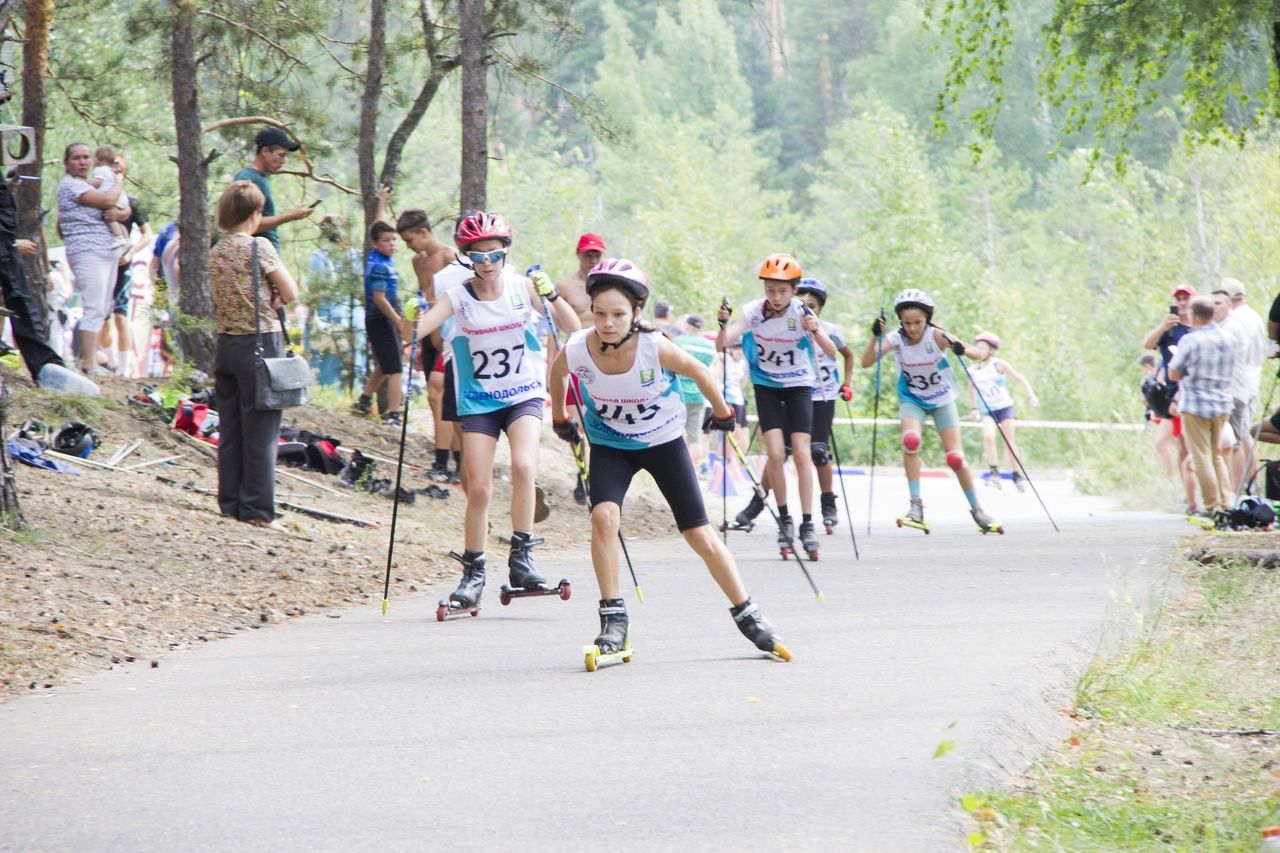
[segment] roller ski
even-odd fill
[[[922,530],[926,535],[932,532],[929,523],[924,519],[923,504],[921,498],[911,498],[909,512],[904,516],[899,516],[896,520],[898,528],[907,527]]]
[[[823,492],[820,496],[820,505],[823,524],[827,535],[831,535],[834,529],[838,524],[838,514],[836,506],[836,496],[834,492]]]
[[[743,604],[730,608],[730,612],[742,634],[760,650],[773,655],[784,661],[791,661],[794,655],[781,642],[772,626],[760,613],[757,605],[749,598]]]
[[[555,587],[547,585],[543,577],[534,568],[531,551],[534,546],[544,543],[544,539],[535,539],[525,533],[513,533],[510,556],[508,560],[509,574],[509,582],[500,588],[500,603],[504,606],[508,605],[512,599],[524,597],[556,595],[563,600],[568,600],[571,595],[571,582],[563,577]]]
[[[779,549],[782,560],[790,559],[794,553],[794,546],[795,530],[793,518],[789,517],[779,519],[779,526],[777,538],[777,545]]]
[[[755,519],[765,508],[764,500],[757,494],[753,494],[747,506],[736,515],[732,522],[722,524],[720,529],[722,533],[728,530],[746,532],[752,531],[755,525]]]
[[[441,622],[463,616],[477,616],[480,611],[480,600],[485,582],[485,559],[483,553],[467,551],[462,554],[450,552],[449,556],[461,562],[463,567],[463,576],[459,585],[447,600],[440,601],[436,612],[437,620]]]
[[[809,561],[818,561],[819,557],[819,545],[815,533],[813,522],[802,521],[800,525],[799,532],[802,547]]]
[[[620,662],[629,663],[634,654],[629,637],[629,623],[624,599],[601,599],[599,604],[600,632],[594,643],[583,647],[585,669],[590,672],[594,672],[601,666]]]
[[[1026,493],[1026,479],[1020,471],[1014,470],[1011,475],[1012,482],[1019,493]]]
[[[1004,530],[1003,526],[992,518],[980,507],[973,507],[970,512],[979,529],[982,534],[995,533],[1004,534]]]
[[[985,478],[985,484],[989,487],[993,487],[998,490],[1002,490],[1002,477],[997,466],[993,465],[989,467],[989,471]]]
[[[1196,512],[1188,514],[1186,521],[1192,525],[1206,531],[1227,530],[1231,529],[1229,513],[1218,511],[1211,514],[1206,512]]]

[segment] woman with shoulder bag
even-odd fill
[[[217,203],[217,225],[226,233],[210,252],[209,278],[218,330],[214,369],[219,426],[218,465],[220,509],[223,515],[260,526],[269,526],[274,519],[274,470],[282,412],[278,409],[260,410],[257,405],[258,361],[283,356],[282,329],[276,310],[297,298],[297,285],[267,238],[251,236],[259,229],[265,198],[253,183],[241,180],[230,184]]]

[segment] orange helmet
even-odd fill
[[[782,281],[797,281],[802,278],[803,274],[799,261],[790,254],[782,253],[772,253],[760,265],[758,274],[759,278]]]

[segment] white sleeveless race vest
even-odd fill
[[[598,368],[591,355],[587,339],[590,329],[574,332],[564,347],[568,370],[577,380],[583,403],[586,432],[591,443],[627,450],[646,449],[681,438],[684,433],[686,411],[675,374],[660,367],[659,350],[660,332],[638,332],[635,359],[631,368],[622,374],[605,374]]]
[[[763,311],[765,303],[763,299],[753,301],[744,308],[748,328],[743,335],[743,347],[753,384],[769,387],[811,387],[815,384],[810,337],[801,324],[805,314],[804,302],[793,297],[791,304],[781,315],[765,318]]]
[[[726,401],[729,405],[746,405],[745,392],[742,381],[747,370],[746,362],[732,357],[728,352],[720,353],[727,361],[727,386],[721,389]],[[719,380],[723,382],[724,377],[722,375]]]
[[[453,309],[453,327],[442,326],[445,347],[453,354],[452,364],[459,416],[482,414],[514,405],[528,400],[545,398],[545,363],[542,348],[534,331],[534,313],[526,280],[512,270],[504,269],[501,275],[501,294],[492,301],[478,300],[467,286],[453,287],[448,293]]]
[[[442,295],[448,293],[455,288],[463,286],[474,277],[474,272],[456,259],[445,266],[433,276],[433,290],[437,302]],[[452,316],[446,319],[439,330],[444,347],[442,353],[446,365],[450,363],[453,355],[452,350],[446,343],[451,336],[454,325],[454,320]],[[514,271],[513,267],[507,265],[506,269]]]
[[[812,397],[816,401],[836,401],[841,383],[841,377],[838,367],[838,356],[829,356],[820,348],[814,348],[814,354],[816,359],[818,374]],[[820,321],[825,334],[835,344],[837,351],[846,345],[843,335],[834,324],[826,321]]]
[[[969,373],[978,393],[978,405],[981,412],[987,414],[1013,406],[1014,402],[1008,388],[1006,376],[997,369],[998,359],[993,357],[983,363],[970,365]]]
[[[924,409],[929,410],[940,407],[955,400],[957,396],[957,386],[955,377],[947,358],[947,351],[938,347],[934,338],[934,327],[928,325],[919,343],[911,344],[906,341],[900,329],[893,329],[884,337],[893,347],[900,373],[897,388],[899,398],[915,403]]]

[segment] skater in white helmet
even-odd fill
[[[995,357],[995,353],[1000,347],[1000,339],[992,332],[984,331],[975,337],[971,353],[970,375],[973,381],[968,387],[971,420],[982,420],[984,455],[990,471],[986,484],[1001,488],[1001,480],[996,443],[997,427],[1004,435],[1005,466],[1011,471],[1011,480],[1019,492],[1025,492],[1025,480],[1014,458],[1016,450],[1014,401],[1008,387],[1008,380],[1012,379],[1023,387],[1033,408],[1039,408],[1039,401],[1029,381],[1003,359]]]
[[[886,353],[893,350],[899,373],[897,388],[904,454],[903,460],[910,496],[910,507],[907,514],[897,519],[898,525],[914,527],[928,533],[930,529],[924,518],[920,487],[920,451],[923,421],[931,415],[946,454],[946,464],[954,471],[971,507],[971,514],[982,533],[1003,532],[1003,527],[988,515],[979,504],[972,477],[962,449],[956,401],[958,391],[954,373],[948,359],[948,350],[962,357],[968,350],[965,344],[932,324],[935,305],[928,293],[917,289],[905,289],[895,296],[894,309],[901,327],[886,332],[884,316],[876,317],[871,328],[873,337],[866,345],[861,360],[862,367],[870,368]]]

